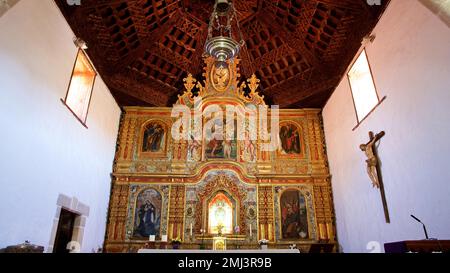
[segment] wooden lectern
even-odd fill
[[[417,241],[404,241],[389,243],[384,244],[386,254],[387,253],[431,253],[435,252],[444,253],[450,253],[450,240],[419,240]]]

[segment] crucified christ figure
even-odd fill
[[[362,144],[360,145],[360,149],[365,153],[368,159],[366,160],[367,166],[367,172],[372,182],[373,187],[379,188],[381,187],[380,183],[380,179],[378,171],[379,168],[378,163],[379,165],[379,160],[376,152],[376,148],[375,144],[385,135],[385,132],[381,132],[378,134],[374,136],[373,132],[369,132],[370,140],[367,144]]]

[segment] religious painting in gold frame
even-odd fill
[[[234,120],[234,131],[231,132],[227,131],[226,118],[223,114],[223,108],[221,113],[217,112],[211,115],[213,116],[209,119],[205,118],[203,120],[203,124],[207,124],[212,121],[214,124],[209,132],[204,128],[203,136],[204,134],[203,144],[204,160],[230,160],[235,161],[238,155],[237,134],[237,119]]]
[[[133,233],[133,238],[143,238],[147,239],[151,235],[160,237],[161,229],[162,211],[163,201],[161,192],[154,188],[150,187],[145,188],[138,193],[134,204]]]
[[[146,157],[150,158],[155,157],[166,157],[169,138],[169,132],[168,127],[166,123],[160,120],[150,120],[145,122],[141,128],[138,146],[138,153],[139,157]]]
[[[278,139],[279,145],[277,151],[277,157],[280,158],[299,159],[304,158],[305,145],[304,140],[302,128],[300,125],[292,121],[280,121],[279,137],[279,141]]]
[[[304,192],[297,188],[291,188],[289,187],[279,192],[278,199],[278,205],[279,237],[282,241],[293,242],[308,240],[312,239],[311,233],[312,229],[310,219],[309,204]]]

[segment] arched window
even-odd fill
[[[233,205],[232,201],[228,198],[226,194],[222,192],[219,192],[212,198],[208,204],[208,232],[211,234],[233,234]],[[221,229],[221,232],[218,231]]]

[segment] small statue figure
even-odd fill
[[[256,148],[253,141],[250,138],[249,133],[247,130],[245,133],[244,148],[244,150],[246,154],[246,156],[245,160],[251,162],[255,161],[256,157]]]
[[[367,166],[367,172],[372,182],[373,187],[379,188],[381,187],[380,183],[380,179],[378,171],[378,167],[379,161],[378,157],[376,153],[376,148],[375,144],[385,135],[385,132],[381,132],[378,134],[374,136],[374,135],[373,131],[369,133],[370,141],[366,144],[362,144],[360,145],[360,149],[365,153],[368,159],[366,160]]]
[[[218,232],[218,236],[221,237],[222,235],[223,230],[224,226],[222,224],[218,224],[216,228],[217,228]]]
[[[201,158],[200,152],[201,146],[201,142],[195,139],[193,135],[190,135],[190,140],[188,143],[188,153],[189,159],[195,161],[199,161]]]

